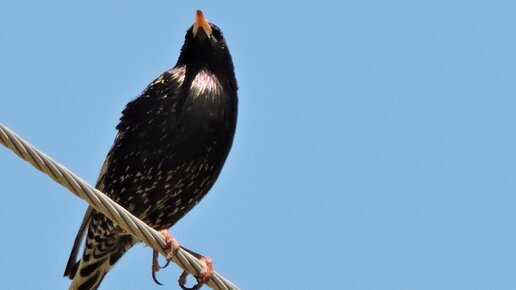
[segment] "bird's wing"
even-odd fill
[[[129,210],[130,195],[136,195],[135,184],[150,186],[146,184],[147,180],[139,174],[147,174],[147,164],[154,162],[153,158],[162,158],[163,154],[155,143],[166,142],[168,152],[175,152],[174,143],[179,134],[177,126],[181,113],[183,103],[186,96],[182,93],[185,68],[177,67],[160,75],[136,98],[127,104],[122,113],[122,117],[117,127],[118,133],[102,167],[95,187]],[[143,179],[138,183],[136,179]],[[166,134],[163,132],[166,127]]]
[[[160,116],[161,110],[169,110],[167,120],[159,120],[160,124],[165,121],[172,133],[179,114],[181,89],[184,77],[184,69],[176,68],[162,74],[147,87],[139,97],[129,103],[124,110],[120,122],[117,127],[119,131],[99,173],[96,188],[116,200],[123,194],[114,190],[113,184],[117,183],[123,187],[129,187],[132,180],[121,181],[116,179],[124,174],[125,167],[130,164],[135,168],[131,168],[130,172],[141,170],[142,159],[147,156],[133,156],[132,161],[122,168],[114,164],[114,160],[127,158],[127,154],[136,155],[145,147],[152,148],[143,144],[149,140],[148,136],[160,136],[161,132],[156,132],[162,126],[149,126],[148,122],[155,116]],[[94,211],[93,207],[88,207],[76,237],[65,271],[64,276],[74,276],[77,265],[77,256],[83,239]]]

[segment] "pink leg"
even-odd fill
[[[209,282],[213,274],[213,263],[211,258],[203,256],[184,247],[180,247],[184,250],[188,252],[194,256],[199,259],[199,260],[204,266],[199,276],[196,276],[197,284],[190,288],[185,286],[188,273],[185,271],[183,272],[178,281],[180,286],[183,290],[196,290],[201,288],[203,284],[205,284]]]
[[[158,258],[159,254],[158,251],[154,250],[153,252],[152,271],[152,277],[155,283],[159,285],[164,285],[158,281],[156,277],[156,273],[161,269],[167,267],[170,261],[176,254],[180,247],[179,243],[169,234],[168,230],[164,229],[166,230],[161,230],[160,233],[164,236],[166,244],[167,259],[167,263],[163,266],[160,266],[158,262]]]

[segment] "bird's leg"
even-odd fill
[[[196,290],[201,288],[203,284],[207,283],[212,278],[213,272],[212,259],[208,257],[204,256],[186,248],[181,246],[181,248],[191,254],[199,260],[204,266],[199,275],[195,277],[197,281],[197,284],[190,288],[186,287],[186,279],[188,275],[188,272],[184,271],[181,275],[178,281],[180,287],[184,290]]]
[[[166,244],[166,248],[165,249],[167,253],[167,258],[166,256],[167,261],[164,266],[160,266],[158,260],[159,253],[155,250],[153,250],[152,273],[152,277],[155,283],[159,285],[164,285],[158,281],[156,277],[156,273],[161,269],[165,268],[169,265],[170,261],[176,254],[180,247],[179,243],[171,236],[167,229],[159,231],[164,236]]]

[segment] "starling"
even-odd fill
[[[138,97],[127,104],[117,127],[118,133],[102,167],[96,186],[101,191],[156,230],[165,230],[171,227],[198,203],[214,184],[221,171],[232,145],[237,119],[237,86],[232,59],[221,31],[216,25],[208,22],[201,11],[197,9],[194,23],[188,30],[176,65],[153,81]],[[138,242],[101,213],[89,207],[77,234],[64,275],[73,280],[69,289],[86,290],[97,289],[106,274],[125,252]],[[82,258],[77,262],[78,251],[85,235],[85,244]]]

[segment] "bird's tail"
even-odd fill
[[[96,290],[107,273],[128,249],[134,245],[134,239],[130,236],[93,237],[89,232],[86,241],[84,252],[82,259],[71,266],[67,273],[69,278],[73,279],[69,289],[72,290]]]
[[[104,277],[107,273],[111,267],[109,264],[108,257],[101,259],[91,259],[87,262],[82,258],[78,263],[76,272],[74,274],[72,282],[68,290],[96,290],[99,286]]]

